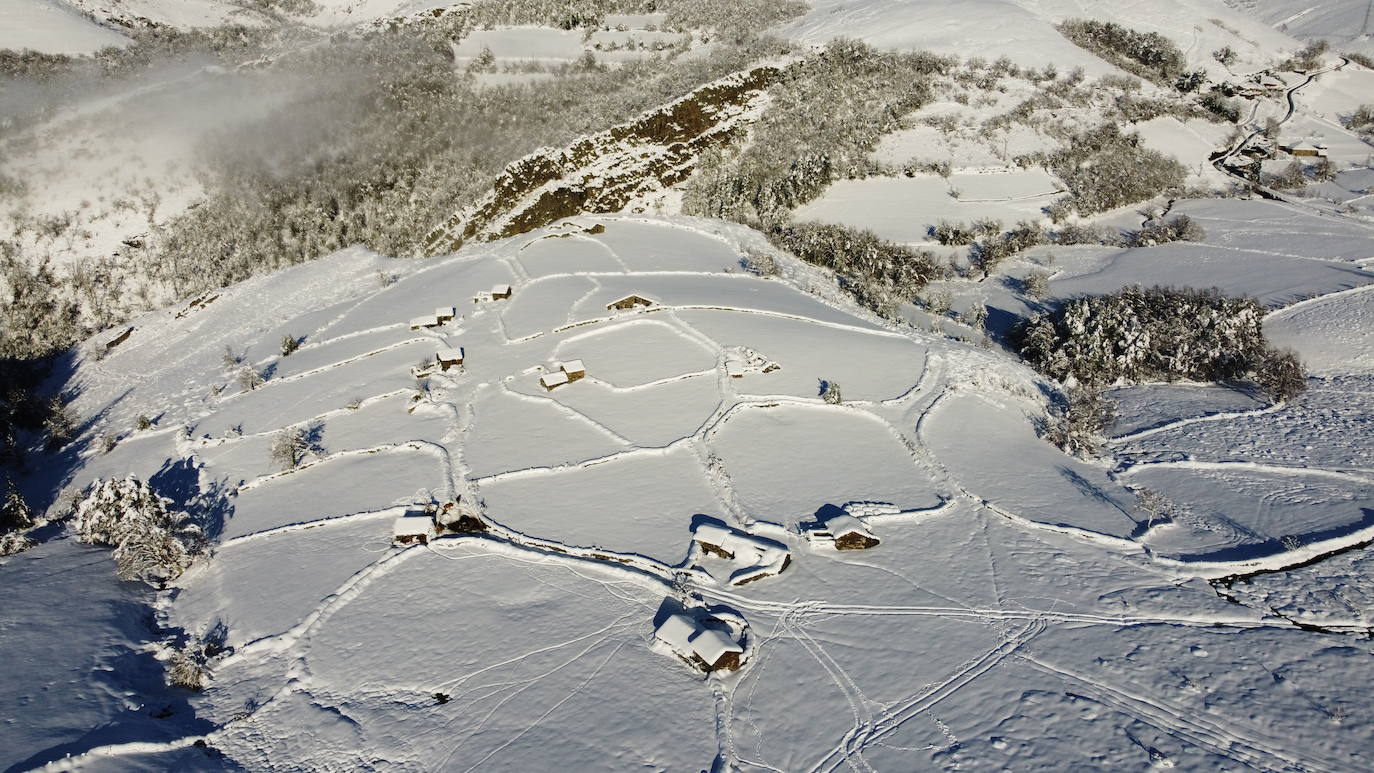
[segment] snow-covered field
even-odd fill
[[[1370,182],[1362,143],[1338,119],[1367,97],[1368,73],[1350,66],[1312,81],[1282,135],[1325,138],[1344,172],[1312,197],[1181,199],[1167,206],[1203,227],[1203,238],[1150,247],[1040,246],[984,279],[946,278],[959,312],[976,300],[991,308],[984,347],[944,334],[948,316],[897,325],[857,306],[826,272],[780,253],[747,227],[681,216],[587,215],[434,259],[395,259],[356,247],[145,314],[87,341],[59,363],[80,434],[32,475],[53,493],[133,473],[204,522],[211,550],[160,593],[116,580],[109,551],[79,543],[71,526],[40,526],[37,547],[0,560],[8,601],[0,609],[0,770],[671,770],[675,771],[1154,770],[1360,771],[1374,769],[1374,560],[1374,230],[1358,204]],[[1286,404],[1226,384],[1137,384],[1108,390],[1119,412],[1099,458],[1070,457],[1038,435],[1054,387],[994,341],[1015,316],[1133,284],[1214,287],[1261,301],[1267,335],[1308,365],[1308,392]],[[1233,45],[1236,72],[1258,70],[1299,45],[1275,26],[1354,18],[1354,4],[1283,8],[1285,0],[966,0],[820,0],[782,32],[813,44],[844,34],[876,44],[1108,74],[1112,67],[1062,38],[1052,24],[1074,16],[1107,19],[1174,38],[1192,66],[1223,74],[1211,52]],[[1040,220],[1064,185],[1041,167],[1016,168],[1010,157],[1060,147],[1055,135],[1019,123],[979,137],[975,127],[1027,98],[1028,81],[1010,78],[1008,91],[966,104],[941,100],[903,118],[873,154],[893,175],[838,181],[794,217],[868,228],[893,241],[923,245],[939,221]],[[190,153],[151,122],[114,123],[126,90],[81,113],[43,123],[1,169],[72,169],[70,177],[34,199],[48,215],[141,190],[165,216],[202,194],[176,164]],[[107,30],[71,10],[192,27],[262,17],[219,0],[0,0],[0,37],[92,51]],[[500,65],[626,60],[677,41],[656,14],[607,18],[597,33],[530,27],[481,30],[455,46],[455,72],[489,48]],[[1227,143],[1230,126],[1164,116],[1134,125],[1145,144],[1180,159],[1196,185],[1229,182],[1207,159]],[[298,22],[331,29],[452,7],[432,0],[322,0]],[[739,648],[739,668],[703,672],[655,630],[678,613]],[[46,245],[75,265],[157,220],[147,203],[83,223],[88,244]],[[164,641],[217,641],[203,691],[167,686]],[[173,102],[223,73],[199,69],[163,78],[135,97]],[[447,505],[472,518],[419,543],[394,538]],[[1104,214],[1097,222],[1135,229],[1158,200]],[[1033,269],[1050,275],[1047,297],[1028,298],[1017,280]],[[845,526],[879,541],[865,550],[837,550]],[[305,444],[297,464],[273,449],[297,431]],[[198,131],[235,113],[232,100],[219,113],[184,117]],[[949,177],[896,169],[947,161]],[[1095,120],[1090,107],[1064,107],[1069,123]],[[104,131],[113,160],[86,146]],[[451,320],[412,324],[452,306]],[[1253,118],[1283,114],[1273,98]],[[779,270],[752,274],[765,253]]]
[[[0,5],[0,49],[31,50],[51,54],[85,54],[110,46],[121,46],[130,42],[127,37],[97,24],[60,0],[5,0]]]
[[[1323,418],[1335,412],[1358,424],[1371,404],[1366,376],[1318,383],[1310,397],[1277,413],[1219,392],[1141,392],[1112,445],[1120,467],[1074,461],[1035,436],[1036,378],[1004,356],[920,332],[890,329],[830,293],[804,294],[789,280],[741,275],[736,256],[757,237],[701,222],[609,218],[603,233],[572,239],[511,239],[431,262],[394,262],[356,250],[229,289],[210,307],[178,320],[171,311],[136,319],[132,337],[96,363],[91,342],[77,371],[82,413],[101,416],[89,432],[114,431],[162,405],[158,428],[91,459],[80,481],[118,470],[181,472],[183,489],[218,503],[217,551],[185,574],[160,604],[161,623],[196,635],[219,629],[227,647],[204,694],[170,691],[157,721],[140,702],[84,703],[74,722],[108,729],[83,738],[60,724],[8,724],[5,764],[104,769],[241,766],[251,769],[528,769],[645,766],[663,769],[1003,768],[1173,765],[1344,770],[1363,767],[1374,716],[1360,691],[1373,654],[1363,640],[1298,629],[1263,604],[1229,604],[1204,579],[1284,566],[1290,537],[1310,552],[1344,544],[1373,521],[1370,432]],[[746,625],[744,667],[705,678],[653,643],[654,623],[683,604],[740,616]],[[702,519],[759,535],[791,552],[785,572],[742,587],[729,586],[691,538]],[[391,522],[409,509],[457,498],[480,511],[490,530],[402,548],[391,545]],[[869,551],[839,552],[802,536],[810,521],[844,512],[859,516],[882,543]],[[105,555],[64,538],[6,561],[7,574],[78,563],[87,575],[107,568]],[[226,338],[275,372],[261,388],[216,396]],[[302,468],[284,473],[267,452],[279,427],[320,427]],[[463,368],[428,376],[419,392],[410,369],[442,346],[463,346]],[[1170,523],[1151,523],[1128,487],[1161,490],[1181,509]],[[1331,629],[1364,630],[1367,610],[1288,612]],[[572,358],[584,362],[586,377],[546,392],[539,374]],[[743,346],[779,368],[729,377],[724,366]],[[413,332],[404,322],[445,303],[459,316],[441,327]],[[39,680],[7,679],[5,701],[38,700]],[[649,308],[611,313],[605,306],[628,293],[651,298]],[[289,358],[271,352],[284,329],[308,341]],[[512,299],[472,302],[473,294],[510,280]],[[821,380],[839,383],[844,402],[829,406],[818,395]],[[782,256],[784,274],[801,280],[812,271]],[[32,612],[23,604],[5,609],[7,629]],[[76,658],[116,668],[110,649]],[[1287,313],[1294,321],[1323,308],[1315,302]],[[32,592],[67,586],[49,575]],[[532,243],[545,270],[530,275]],[[381,289],[378,269],[402,275]],[[1287,592],[1246,588],[1238,598]],[[48,695],[51,712],[73,699]]]
[[[901,243],[926,242],[929,228],[944,220],[965,223],[986,218],[1011,223],[1024,219],[1039,220],[1042,211],[1060,195],[1054,179],[1043,170],[1009,171],[1004,172],[955,174],[946,179],[935,175],[908,177],[875,177],[837,182],[828,189],[823,197],[800,208],[796,214],[802,219],[850,224],[870,230],[886,239]]]

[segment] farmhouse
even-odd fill
[[[655,305],[657,301],[635,294],[631,294],[617,300],[607,305],[607,311],[629,310],[637,308],[647,308]]]
[[[841,550],[866,549],[877,546],[880,541],[875,538],[864,523],[851,515],[836,515],[825,522],[825,527],[833,537],[836,549]]]
[[[790,553],[786,546],[777,542],[711,523],[701,523],[693,530],[694,539],[705,553],[736,562],[743,565],[731,574],[729,581],[734,585],[740,585],[782,573],[791,563]]]
[[[398,545],[405,545],[417,543],[426,544],[437,536],[435,525],[431,517],[426,514],[408,514],[397,519],[393,524],[393,542]]]
[[[665,619],[655,631],[655,637],[666,645],[681,658],[696,667],[708,672],[716,670],[734,670],[740,668],[740,656],[744,650],[735,638],[723,631],[713,628],[706,628],[698,621],[684,614],[674,614]]]
[[[1325,144],[1304,140],[1296,142],[1281,144],[1281,149],[1296,157],[1316,157],[1325,158],[1328,154],[1328,149]]]
[[[569,383],[568,375],[564,372],[560,370],[548,372],[542,375],[540,379],[540,383],[548,392],[558,387]]]
[[[511,298],[513,293],[512,286],[508,284],[499,284],[492,287],[490,292],[492,299],[497,300],[507,299]]]
[[[456,308],[449,306],[451,307],[438,307],[435,311],[435,316],[438,322],[442,324],[453,320],[456,316]]]
[[[560,367],[562,371],[565,373],[569,382],[580,380],[586,376],[586,369],[581,359],[563,362]]]
[[[810,529],[806,536],[815,543],[831,545],[838,550],[851,550],[872,548],[880,544],[880,540],[876,538],[862,521],[845,512],[828,518],[816,528]]]
[[[440,325],[440,321],[436,315],[425,315],[412,319],[409,324],[411,330],[417,330],[436,327]]]
[[[452,367],[462,366],[464,361],[464,351],[462,347],[456,347],[452,348],[445,348],[439,349],[436,353],[436,360],[443,371],[447,371]]]

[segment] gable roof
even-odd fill
[[[392,537],[409,537],[422,535],[433,537],[436,533],[432,519],[426,515],[408,515],[397,518],[393,523]]]
[[[695,654],[708,664],[714,664],[724,655],[731,652],[742,653],[743,649],[738,642],[723,632],[715,629],[702,629],[691,641],[691,645]]]
[[[695,621],[685,615],[679,614],[674,614],[665,619],[658,627],[654,633],[657,638],[681,654],[691,653],[691,639],[698,629]]]
[[[871,532],[862,521],[846,513],[833,516],[824,522],[825,527],[833,536],[837,538],[850,534],[859,534],[865,536],[871,536]]]

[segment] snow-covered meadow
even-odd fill
[[[746,226],[673,214],[679,190],[617,215],[583,215],[430,259],[393,258],[356,246],[146,313],[86,341],[57,362],[79,428],[31,474],[54,513],[95,480],[136,475],[201,524],[208,546],[186,572],[158,591],[117,581],[110,552],[78,541],[74,526],[38,525],[36,547],[0,560],[10,599],[0,610],[0,770],[797,770],[1181,770],[1350,771],[1374,769],[1374,560],[1374,227],[1369,219],[1369,145],[1340,121],[1369,98],[1370,71],[1330,59],[1318,79],[1287,72],[1285,84],[1246,106],[1245,130],[1282,118],[1280,136],[1324,139],[1340,173],[1299,193],[1208,196],[1236,179],[1210,157],[1235,143],[1229,123],[1172,114],[1129,123],[1143,145],[1181,162],[1191,191],[1068,221],[1110,237],[1029,248],[982,276],[948,274],[883,318],[845,294],[833,274],[783,253]],[[1040,119],[983,127],[1057,82],[1018,75],[940,92],[876,144],[871,175],[837,180],[789,216],[872,231],[959,265],[966,253],[936,246],[931,225],[1050,220],[1045,209],[1073,194],[1054,172],[1020,158],[1062,150],[1066,131],[1096,125],[1099,110],[1143,87],[1104,87],[1092,101],[1031,109]],[[1237,384],[1119,383],[1105,393],[1118,412],[1095,458],[1068,456],[1045,438],[1046,407],[1064,392],[1004,347],[1011,322],[1069,299],[1157,283],[1255,297],[1266,336],[1306,363],[1308,391],[1284,403]],[[1284,0],[1210,0],[1091,3],[1084,0],[816,0],[780,33],[810,45],[844,34],[877,45],[1119,76],[1118,70],[1055,31],[1064,18],[1108,18],[1176,40],[1188,65],[1219,78],[1255,74],[1299,45],[1282,26],[1337,38],[1359,8],[1304,9]],[[192,67],[40,124],[32,153],[0,160],[0,170],[70,175],[38,197],[40,216],[81,209],[85,234],[47,250],[75,266],[203,195],[180,165],[214,114],[186,117],[190,131],[108,120],[128,98],[173,101],[232,74]],[[697,41],[652,14],[608,15],[596,29],[508,26],[477,30],[452,46],[453,77],[507,84],[586,59],[610,66]],[[264,13],[219,0],[0,0],[0,45],[77,53],[125,41],[73,9],[187,27],[264,22]],[[439,16],[460,4],[430,0],[320,0],[294,20],[320,30]],[[1195,238],[1121,246],[1162,213],[1192,219]],[[166,683],[186,651],[203,656],[203,690]],[[685,645],[725,640],[721,661]],[[693,629],[690,641],[668,633],[674,619]]]
[[[1263,769],[1343,770],[1362,767],[1374,718],[1359,691],[1372,654],[1360,639],[1297,629],[1285,617],[1345,631],[1368,626],[1356,611],[1276,612],[1206,581],[1284,566],[1291,536],[1309,553],[1338,548],[1371,527],[1368,432],[1334,431],[1314,454],[1328,393],[1367,411],[1367,378],[1352,375],[1279,412],[1231,400],[1235,422],[1216,421],[1219,396],[1148,393],[1113,443],[1116,466],[1078,462],[1036,437],[1032,420],[1044,401],[1035,375],[1001,355],[921,332],[891,329],[814,281],[814,270],[779,254],[780,278],[746,274],[737,259],[758,237],[720,223],[609,218],[580,220],[605,231],[561,240],[528,234],[427,263],[400,263],[356,250],[227,290],[211,305],[178,319],[180,307],[136,320],[131,337],[97,360],[103,339],[84,346],[77,372],[82,408],[101,417],[91,432],[114,431],[160,407],[158,425],[91,459],[75,484],[105,471],[181,471],[183,489],[217,503],[216,547],[159,602],[162,626],[224,641],[203,694],[171,693],[166,720],[148,719],[146,704],[85,703],[83,716],[112,730],[73,742],[60,726],[11,727],[8,763],[86,769],[163,767],[511,769],[620,767],[774,769],[1057,766],[1212,767],[1230,759]],[[654,643],[654,624],[681,605],[737,616],[747,625],[741,670],[704,676]],[[782,574],[736,587],[692,539],[703,518],[784,546],[790,558]],[[479,511],[489,531],[397,547],[390,524],[407,510],[457,500]],[[67,586],[41,568],[57,562],[98,570],[104,556],[67,538],[7,560],[6,572],[29,572],[34,596]],[[847,511],[881,541],[869,551],[837,551],[805,537],[811,523]],[[290,426],[314,427],[314,446],[294,471],[270,459],[271,437]],[[222,358],[226,341],[271,377],[241,394]],[[1169,495],[1180,514],[1159,524],[1135,505],[1137,485]],[[1256,437],[1249,452],[1220,432],[1243,421],[1292,427]],[[539,374],[575,357],[588,375],[546,391]],[[440,347],[463,348],[462,368],[412,375]],[[456,306],[456,319],[416,331],[406,321],[439,305]],[[7,699],[36,694],[41,684],[28,676],[6,681]],[[776,368],[726,369],[745,347]],[[287,358],[273,351],[284,330],[306,342]],[[821,398],[822,380],[841,386],[839,405]],[[489,300],[481,292],[511,282],[512,298]],[[628,294],[652,305],[608,311]],[[8,607],[6,626],[31,611]],[[400,277],[383,288],[377,271]]]

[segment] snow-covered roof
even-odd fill
[[[442,362],[462,361],[464,356],[462,347],[456,347],[452,348],[441,348],[436,353],[436,359]]]
[[[569,379],[567,373],[560,371],[555,371],[542,375],[540,381],[542,385],[549,388],[568,383]]]
[[[493,286],[490,292],[493,295],[501,295],[510,294],[512,290],[511,284],[498,284]]]
[[[731,377],[743,376],[745,372],[745,364],[742,360],[734,359],[726,359],[725,366],[727,375]]]
[[[561,368],[564,372],[569,374],[585,372],[585,367],[583,363],[579,358],[574,360],[570,360],[562,363]]]
[[[691,652],[691,639],[697,630],[697,625],[690,617],[680,614],[674,614],[665,619],[658,627],[655,632],[655,636],[677,652],[685,655]]]
[[[456,309],[451,306],[447,307],[437,307],[435,310],[435,314],[437,318],[450,317],[456,317]]]
[[[414,318],[410,322],[410,327],[430,327],[438,325],[438,318],[434,315],[426,315]]]
[[[743,652],[743,647],[734,639],[723,632],[715,629],[703,629],[691,641],[692,650],[708,664],[714,664],[726,653],[734,652],[738,653]]]
[[[432,519],[426,515],[408,515],[397,518],[393,523],[393,537],[410,537],[422,535],[429,536],[435,536],[435,529]]]
[[[850,534],[860,534],[864,536],[871,536],[871,533],[862,521],[848,514],[840,514],[831,517],[825,521],[825,527],[833,536],[837,538]]]
[[[702,523],[695,528],[693,533],[696,540],[720,547],[725,547],[724,543],[728,539],[731,532],[728,528],[712,524]]]

